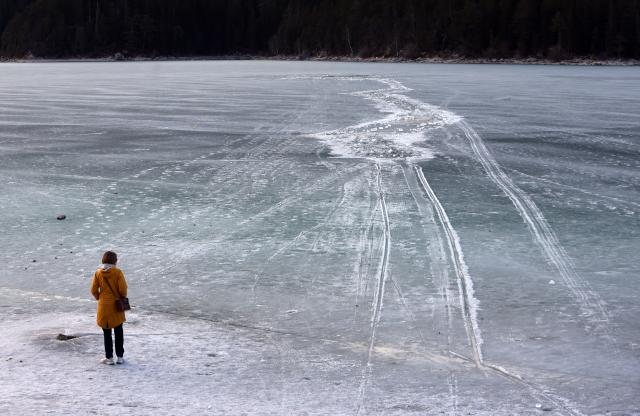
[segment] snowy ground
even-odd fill
[[[0,211],[1,311],[0,412],[79,414],[312,414],[640,415],[639,236],[640,184],[640,76],[636,68],[594,68],[250,62],[7,64],[0,66]],[[135,307],[125,327],[125,366],[99,366],[102,345],[87,287],[102,250],[118,251]],[[77,336],[67,341],[55,339],[59,333]]]

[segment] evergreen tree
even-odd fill
[[[529,56],[559,58],[577,56],[640,58],[640,0],[262,0],[0,0],[0,56],[21,57],[30,52],[40,57],[95,57],[115,54],[155,56],[160,55],[184,56],[236,54],[374,56],[415,58],[421,56],[458,54],[469,57],[525,57]]]

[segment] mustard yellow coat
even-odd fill
[[[127,291],[128,287],[122,271],[116,267],[112,267],[107,270],[101,268],[96,271],[93,278],[91,289],[92,294],[98,302],[97,309],[97,325],[103,328],[114,328],[126,321],[125,315],[124,311],[118,311],[115,306],[116,298],[105,281],[106,278],[114,291],[118,292],[121,297],[127,297]]]

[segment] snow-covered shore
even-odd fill
[[[101,330],[95,325],[95,304],[87,300],[49,296],[41,293],[0,289],[0,307],[3,312],[3,335],[0,339],[0,348],[3,352],[0,362],[0,413],[33,415],[40,414],[121,414],[123,410],[139,414],[165,415],[224,414],[295,414],[297,409],[310,408],[325,414],[346,414],[355,399],[356,385],[345,389],[344,384],[357,383],[357,377],[341,377],[346,373],[359,370],[348,360],[331,360],[324,350],[337,348],[330,341],[302,339],[293,334],[271,332],[263,328],[242,328],[232,324],[219,323],[138,309],[131,312],[125,325],[125,365],[104,366],[98,361],[103,355]],[[58,339],[59,333],[72,338],[67,340]]]

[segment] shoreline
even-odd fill
[[[640,66],[640,59],[616,59],[604,60],[587,57],[579,57],[562,60],[555,60],[535,58],[477,58],[455,57],[428,57],[411,59],[405,58],[372,57],[368,58],[341,56],[313,56],[307,57],[283,55],[270,56],[250,55],[191,56],[161,56],[153,57],[147,56],[125,57],[117,55],[95,58],[80,57],[66,58],[12,58],[0,57],[0,63],[45,63],[68,62],[150,62],[154,61],[161,62],[186,61],[292,61],[366,63],[406,63],[429,64],[463,64],[486,65],[542,65],[547,66],[551,65],[566,66]]]

